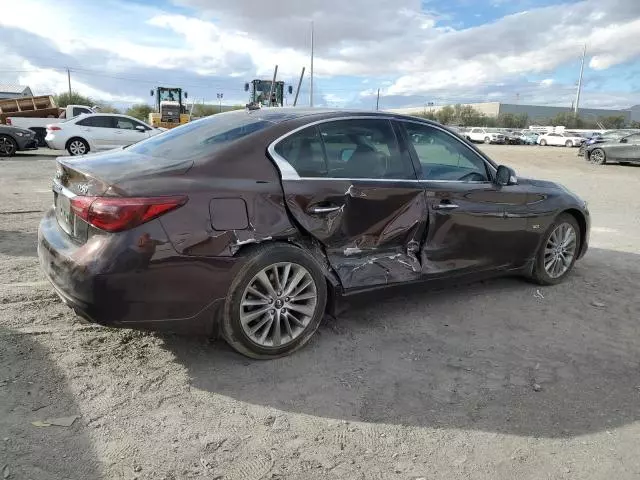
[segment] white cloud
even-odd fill
[[[279,64],[279,76],[295,84],[302,66],[309,67],[310,20],[314,20],[316,35],[315,71],[319,88],[324,79],[340,76],[359,76],[388,97],[474,96],[488,98],[490,93],[509,91],[509,86],[525,85],[528,74],[546,78],[535,85],[549,96],[562,89],[552,75],[556,68],[579,59],[583,43],[588,43],[589,67],[600,71],[640,57],[640,42],[636,41],[640,30],[640,0],[590,0],[527,10],[478,27],[457,29],[442,25],[444,17],[422,10],[422,0],[304,0],[280,0],[267,5],[261,0],[172,0],[195,10],[193,14],[142,6],[122,0],[103,0],[99,3],[82,3],[78,0],[59,0],[59,8],[52,9],[46,0],[20,0],[21,14],[0,16],[0,53],[5,64],[17,69],[26,59],[41,69],[21,77],[38,89],[61,87],[59,72],[43,69],[47,66],[65,66],[69,61],[80,67],[94,70],[94,77],[84,76],[76,84],[102,98],[139,98],[137,93],[148,86],[107,79],[98,74],[184,83],[213,84],[235,91],[237,99],[243,96],[240,84],[257,76],[270,77],[275,64]],[[337,103],[349,95],[335,95],[329,87],[323,92],[326,102]],[[25,41],[18,31],[28,32],[42,43]],[[351,98],[359,98],[355,89]],[[371,92],[360,93],[365,99]]]

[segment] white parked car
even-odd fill
[[[496,143],[505,143],[506,139],[505,135],[501,133],[496,129],[490,128],[480,128],[476,127],[469,130],[466,134],[467,138],[473,142]]]
[[[47,125],[47,133],[45,140],[48,146],[53,149],[60,150],[66,149],[71,156],[82,155],[103,150],[107,150],[129,145],[149,137],[162,133],[162,130],[150,126],[142,121],[126,115],[116,114],[84,114],[60,123]]]
[[[585,138],[581,137],[574,133],[568,132],[561,133],[548,133],[538,136],[537,143],[542,146],[551,145],[557,146],[576,147],[580,146],[585,140]]]

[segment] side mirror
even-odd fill
[[[498,185],[502,186],[513,185],[517,184],[517,179],[516,174],[514,170],[506,166],[500,165],[497,170],[496,175],[495,181]]]
[[[137,131],[144,132],[146,131],[146,128],[144,126],[140,125],[136,125],[135,128]]]
[[[150,96],[153,97],[154,95],[154,90],[152,90],[154,89],[150,90]]]
[[[188,92],[185,91],[184,94],[184,98],[187,99],[188,97]]]
[[[249,83],[245,83],[244,86],[244,91],[247,92],[249,91]]]
[[[628,139],[626,138],[622,138],[620,141],[620,143],[628,143]]]
[[[290,95],[293,93],[293,87],[290,85],[289,85],[287,90]]]

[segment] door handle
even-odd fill
[[[307,209],[307,212],[313,214],[325,214],[334,212],[339,210],[343,207],[337,206],[312,206]]]
[[[445,201],[443,200],[442,202],[438,204],[433,206],[434,211],[435,210],[452,210],[460,207],[456,204],[452,203],[449,201]]]

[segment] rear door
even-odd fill
[[[78,120],[75,125],[80,129],[80,135],[89,142],[92,150],[102,150],[112,148],[112,132],[114,123],[111,116],[101,115],[91,115],[91,116]]]
[[[528,213],[526,189],[518,185],[500,186],[494,183],[492,167],[478,154],[453,134],[436,126],[419,122],[401,121],[423,187],[428,208],[428,223],[426,237],[422,245],[421,262],[424,274],[431,277],[473,273],[487,270],[502,269],[522,264],[528,255],[531,246],[524,242]]]
[[[339,277],[345,289],[356,289],[417,279],[421,277],[421,267],[417,256],[426,221],[426,206],[422,187],[417,180],[407,149],[399,143],[391,121],[382,117],[360,117],[356,119],[337,119],[323,122],[300,129],[270,146],[269,152],[281,169],[283,187],[288,209],[301,228],[317,240],[325,251],[332,267]]]

